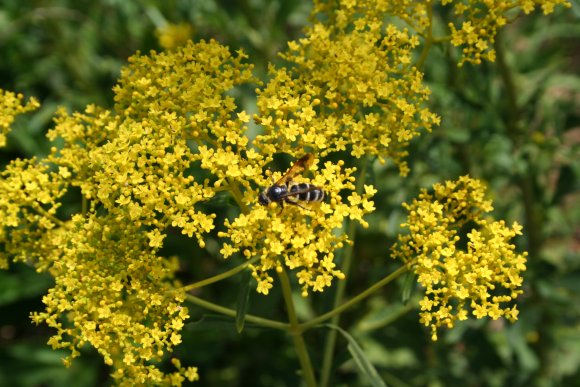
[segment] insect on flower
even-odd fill
[[[267,205],[273,202],[279,203],[283,209],[285,203],[298,206],[305,209],[299,202],[309,203],[310,202],[321,202],[325,197],[325,193],[323,189],[312,184],[306,183],[297,183],[292,180],[293,177],[309,168],[314,160],[314,154],[308,153],[294,163],[290,169],[277,181],[271,186],[263,190],[259,197],[259,203],[263,205]]]

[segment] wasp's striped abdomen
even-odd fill
[[[320,202],[324,200],[325,196],[325,192],[320,188],[308,183],[300,183],[291,185],[289,189],[289,195],[286,200],[296,203],[300,201],[307,202]]]

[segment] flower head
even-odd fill
[[[176,261],[158,255],[169,227],[180,229],[183,234],[197,239],[199,246],[204,246],[204,235],[213,229],[215,215],[199,208],[201,203],[210,200],[218,189],[200,174],[191,173],[207,160],[203,148],[225,157],[253,154],[245,151],[247,140],[243,133],[249,116],[239,112],[233,98],[226,94],[236,85],[251,80],[251,66],[243,64],[244,54],[232,55],[228,49],[214,42],[202,42],[165,53],[134,57],[122,73],[122,78],[115,90],[115,109],[109,110],[90,105],[81,113],[70,114],[61,108],[48,138],[61,142],[42,163],[35,161],[16,161],[2,175],[0,210],[4,222],[0,235],[4,256],[15,259],[24,254],[41,270],[49,271],[55,279],[55,285],[44,299],[46,310],[33,315],[35,323],[45,322],[58,332],[49,341],[54,348],[68,348],[71,352],[68,363],[85,343],[90,343],[113,368],[113,376],[122,384],[174,384],[198,378],[195,368],[184,368],[176,362],[177,372],[166,374],[156,364],[181,341],[181,331],[188,316],[187,309],[182,306],[184,295],[175,289],[174,273],[178,268]],[[69,220],[60,220],[55,216],[63,195],[70,187],[78,187],[87,205]]]
[[[18,94],[0,89],[0,147],[4,147],[6,144],[6,136],[16,116],[23,113],[34,110],[40,106],[36,99],[32,98],[25,104],[23,104],[24,95]]]
[[[286,204],[282,211],[278,205],[260,206],[257,202],[259,192],[254,191],[244,199],[252,209],[246,214],[241,214],[232,222],[226,221],[226,231],[219,234],[228,239],[221,251],[224,256],[228,257],[237,252],[241,252],[246,258],[260,257],[259,261],[252,266],[254,277],[258,283],[258,293],[267,294],[273,285],[272,271],[287,269],[298,271],[296,275],[304,296],[308,295],[309,291],[321,291],[330,286],[334,278],[345,278],[335,263],[335,251],[350,242],[345,234],[339,232],[347,218],[366,226],[363,216],[373,211],[374,207],[370,199],[376,192],[372,186],[367,186],[363,194],[356,194],[353,175],[354,168],[343,169],[343,162],[336,163],[326,162],[313,178],[300,177],[296,179],[296,183],[309,183],[323,189],[328,198],[326,202],[309,204],[301,202],[301,206]],[[256,181],[263,187],[270,183],[260,176],[255,176]],[[274,181],[281,176],[276,173]]]
[[[15,160],[8,165],[4,171],[0,172],[0,244],[3,248],[0,254],[0,268],[7,268],[9,260],[21,261],[36,265],[38,270],[45,270],[61,249],[59,245],[62,241],[59,236],[62,223],[56,216],[57,212],[61,205],[59,201],[67,191],[65,182],[60,174],[51,170],[49,165],[32,158],[25,160]]]
[[[556,5],[572,6],[567,0],[521,0],[499,1],[473,0],[443,0],[442,4],[449,5],[453,8],[454,20],[448,24],[451,31],[451,43],[457,47],[462,47],[462,58],[459,65],[467,62],[479,64],[484,60],[495,61],[495,51],[493,47],[497,33],[511,18],[515,17],[520,10],[527,14],[533,11],[539,5],[545,14],[551,13]]]
[[[375,155],[382,161],[392,159],[404,176],[408,170],[404,159],[409,141],[417,136],[421,128],[428,130],[439,123],[439,118],[421,105],[427,100],[430,93],[422,81],[422,73],[410,65],[413,50],[419,43],[419,39],[408,31],[383,22],[383,18],[374,12],[360,14],[352,12],[348,2],[343,2],[336,11],[336,24],[325,21],[316,22],[307,30],[305,38],[289,43],[288,50],[281,55],[288,63],[287,67],[270,67],[271,79],[263,89],[258,91],[258,113],[254,118],[266,131],[258,136],[255,143],[263,153],[285,152],[297,156],[296,149],[308,149],[322,156],[338,151],[348,150],[353,156]]]
[[[77,214],[61,233],[58,259],[54,259],[49,270],[55,280],[55,285],[43,299],[47,310],[33,314],[33,320],[37,323],[45,322],[57,332],[49,341],[53,348],[67,348],[72,352],[66,363],[78,355],[85,342],[91,344],[103,357],[106,363],[115,367],[114,377],[118,379],[121,385],[137,384],[159,384],[175,376],[171,374],[165,376],[154,364],[162,359],[163,355],[180,342],[180,333],[184,320],[188,318],[188,310],[182,306],[183,294],[175,291],[168,281],[177,267],[174,261],[160,258],[156,254],[157,249],[150,247],[149,241],[136,225],[125,221],[121,215],[99,216],[92,214],[85,217]],[[183,373],[188,370],[182,369],[177,373]]]
[[[525,269],[526,253],[518,254],[510,240],[517,235],[521,235],[521,226],[515,222],[510,228],[502,221],[495,221],[482,215],[492,210],[491,202],[485,199],[485,188],[480,181],[464,176],[457,181],[434,185],[432,195],[425,190],[410,204],[404,205],[409,213],[407,221],[403,226],[409,230],[409,234],[400,237],[394,248],[394,256],[409,264],[418,277],[418,282],[425,288],[425,295],[421,303],[421,323],[431,327],[433,340],[437,340],[437,329],[442,326],[453,327],[456,320],[465,320],[469,312],[477,318],[488,316],[496,319],[503,316],[512,321],[517,319],[517,307],[509,305],[521,294],[522,279],[521,274]],[[470,230],[463,236],[463,230]]]

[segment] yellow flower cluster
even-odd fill
[[[55,172],[51,172],[48,165],[40,163],[35,159],[27,160],[16,160],[10,163],[0,174],[0,244],[3,248],[0,252],[0,268],[4,269],[8,267],[9,260],[21,261],[36,265],[39,271],[45,270],[56,256],[54,252],[60,250],[57,243],[53,238],[55,234],[59,232],[58,227],[61,222],[55,217],[60,204],[58,200],[67,192],[61,177]]]
[[[251,212],[239,216],[232,222],[226,221],[227,230],[219,235],[227,238],[231,241],[224,243],[221,253],[226,258],[239,251],[247,258],[260,257],[259,263],[252,266],[254,277],[258,283],[257,292],[267,295],[274,280],[271,275],[272,270],[297,269],[298,281],[302,288],[302,295],[307,296],[310,290],[319,292],[330,286],[334,277],[343,279],[344,275],[336,266],[334,261],[336,249],[342,248],[345,243],[350,243],[345,234],[336,231],[341,229],[346,218],[356,221],[365,227],[369,225],[362,219],[364,215],[375,210],[373,203],[370,199],[376,191],[372,186],[366,186],[363,194],[354,193],[354,168],[343,169],[343,163],[334,164],[327,162],[321,170],[311,179],[301,178],[300,183],[310,183],[323,188],[330,200],[317,204],[300,204],[308,209],[287,205],[281,210],[273,203],[269,207],[257,206],[257,193],[249,199],[253,206]],[[281,176],[275,174],[275,180]]]
[[[351,242],[342,229],[347,219],[367,227],[364,216],[374,211],[374,188],[356,181],[356,168],[346,168],[344,162],[316,164],[294,180],[298,183],[310,183],[326,191],[325,202],[265,206],[257,204],[260,191],[282,176],[283,171],[263,174],[278,153],[298,157],[309,151],[323,158],[337,152],[393,160],[403,176],[409,171],[405,159],[410,140],[439,123],[439,117],[424,107],[430,93],[412,60],[422,35],[432,24],[433,1],[343,0],[334,2],[315,1],[311,27],[281,55],[288,66],[270,67],[271,79],[264,85],[255,79],[243,51],[232,52],[214,41],[184,44],[183,39],[192,33],[188,26],[170,26],[158,35],[163,47],[176,50],[132,57],[115,89],[115,107],[109,110],[89,105],[84,112],[69,113],[61,108],[47,137],[59,144],[45,160],[14,161],[0,174],[0,269],[11,260],[24,260],[53,275],[56,283],[44,300],[47,310],[33,315],[35,323],[45,322],[57,332],[50,342],[55,348],[69,348],[73,359],[86,342],[95,347],[113,369],[113,376],[123,385],[178,384],[198,379],[197,370],[172,360],[177,371],[166,375],[156,366],[181,340],[180,333],[188,313],[174,279],[177,263],[158,254],[170,226],[204,246],[204,236],[215,228],[216,216],[203,205],[224,190],[233,196],[241,214],[225,221],[221,253],[226,258],[238,253],[255,261],[252,267],[259,293],[267,294],[273,286],[275,271],[294,270],[303,295],[322,291],[344,276],[335,261],[336,251]],[[505,306],[521,293],[521,273],[525,268],[525,254],[517,255],[510,240],[522,230],[516,223],[511,228],[482,216],[492,209],[480,182],[466,177],[434,187],[433,195],[425,191],[407,207],[409,235],[401,237],[393,253],[413,268],[425,290],[420,321],[431,327],[434,340],[438,328],[466,318],[469,310],[476,316],[517,318],[517,308]],[[464,60],[493,59],[492,41],[508,10],[519,7],[527,13],[540,4],[547,14],[555,4],[568,4],[563,0],[506,1],[441,1],[442,5],[452,4],[455,14],[465,19],[461,28],[452,24],[453,44],[464,47]],[[0,147],[16,115],[39,106],[33,98],[24,106],[22,96],[0,91]],[[252,117],[262,130],[253,140],[246,134],[251,116],[236,105],[236,87],[250,83],[257,84],[257,113]],[[71,188],[82,195],[82,208],[73,216],[59,210],[63,196]],[[412,31],[387,23],[387,14],[404,20]]]
[[[33,316],[35,323],[44,322],[58,331],[49,343],[56,348],[67,348],[72,352],[68,362],[78,355],[80,347],[87,343],[95,347],[113,369],[113,376],[121,383],[153,384],[176,383],[197,378],[196,370],[176,364],[177,372],[165,375],[155,365],[182,340],[179,335],[188,311],[182,307],[183,294],[174,291],[173,274],[177,267],[157,254],[169,227],[174,227],[204,246],[203,235],[214,228],[215,215],[198,206],[220,191],[229,191],[239,203],[242,214],[226,224],[224,257],[242,249],[248,259],[260,254],[261,260],[253,266],[259,292],[267,293],[271,282],[270,269],[295,268],[304,294],[329,287],[334,277],[344,278],[334,262],[335,251],[350,241],[340,231],[346,218],[366,226],[363,215],[375,210],[370,198],[376,191],[367,185],[362,193],[354,192],[354,168],[344,168],[343,163],[328,163],[313,178],[301,178],[324,189],[329,198],[327,203],[308,205],[309,210],[289,205],[280,216],[272,215],[279,210],[258,205],[257,199],[261,189],[271,183],[269,177],[279,178],[281,173],[264,177],[263,170],[274,158],[274,152],[256,152],[245,132],[251,116],[238,109],[230,92],[234,87],[254,80],[243,52],[234,55],[215,42],[201,42],[168,52],[132,57],[115,90],[115,106],[112,111],[89,105],[84,112],[67,113],[63,108],[59,110],[47,138],[60,143],[45,160],[16,161],[2,173],[0,212],[3,221],[0,241],[3,245],[2,265],[6,266],[9,259],[26,259],[42,271],[48,271],[55,277],[55,285],[44,299],[46,310]],[[62,197],[72,187],[78,187],[83,198],[83,210],[67,221],[57,217]]]
[[[428,98],[430,92],[422,82],[422,73],[411,66],[413,49],[420,43],[417,36],[410,35],[408,31],[383,22],[384,15],[358,14],[351,9],[355,2],[341,2],[326,22],[316,22],[307,30],[304,38],[289,43],[289,49],[281,55],[290,65],[286,67],[270,67],[271,79],[263,89],[258,91],[258,110],[255,119],[264,129],[264,133],[256,137],[255,143],[263,153],[286,152],[297,156],[296,149],[310,149],[323,157],[332,152],[348,150],[353,156],[376,155],[382,163],[386,158],[392,159],[404,176],[409,170],[403,159],[407,154],[406,148],[411,139],[418,136],[421,128],[428,130],[439,123],[439,118],[422,105]]]
[[[155,365],[181,341],[180,332],[188,315],[182,305],[184,295],[173,290],[178,285],[171,282],[176,265],[157,255],[169,227],[180,229],[183,234],[197,239],[199,246],[204,246],[203,235],[214,228],[215,215],[199,207],[201,203],[210,200],[219,188],[219,170],[213,185],[199,173],[201,165],[220,158],[207,156],[209,147],[214,154],[232,153],[236,155],[263,160],[254,152],[245,150],[249,140],[243,133],[250,116],[239,112],[234,100],[229,94],[234,86],[252,80],[251,66],[241,63],[245,56],[241,50],[235,57],[226,48],[212,41],[189,45],[173,52],[133,57],[115,90],[115,107],[112,111],[89,105],[84,112],[70,114],[60,109],[48,138],[60,144],[45,160],[14,161],[3,173],[0,188],[0,242],[3,246],[0,266],[6,267],[10,259],[28,260],[40,271],[48,271],[55,277],[55,286],[44,299],[47,311],[34,315],[35,322],[44,322],[58,331],[50,341],[54,347],[71,349],[71,359],[78,355],[78,349],[87,343],[95,347],[113,369],[113,375],[122,384],[179,384],[185,379],[196,380],[196,370],[176,363],[177,373],[165,374]],[[63,196],[71,187],[78,187],[83,198],[83,210],[67,221],[58,219],[64,214],[57,214]],[[229,159],[224,165],[230,166],[225,178],[236,176],[244,180],[244,174],[234,173]],[[261,174],[262,168],[252,170],[252,175]]]
[[[82,127],[82,122],[90,127],[89,131],[101,129],[102,136],[108,134],[107,141],[99,146],[84,148],[75,142],[59,150],[55,150],[51,160],[63,170],[72,174],[71,179],[82,188],[83,195],[95,205],[97,203],[111,212],[120,212],[127,221],[151,230],[149,234],[151,247],[161,247],[163,238],[162,232],[170,225],[181,229],[182,233],[191,236],[195,235],[203,246],[202,234],[213,229],[213,216],[195,210],[195,205],[212,197],[213,191],[194,181],[194,177],[186,174],[193,158],[185,141],[179,141],[175,139],[171,129],[167,129],[161,118],[156,122],[146,120],[138,122],[128,118],[124,120],[106,113],[93,115],[94,109],[90,106],[85,113],[59,117],[55,128],[49,135],[55,138],[62,133],[62,138],[73,136],[75,131]]]
[[[84,197],[110,211],[121,210],[128,221],[148,229],[151,247],[161,247],[167,226],[179,227],[187,236],[196,236],[200,245],[204,246],[202,235],[212,229],[215,216],[195,209],[197,203],[211,199],[216,190],[195,181],[189,170],[195,162],[207,156],[204,152],[193,153],[190,144],[216,144],[227,149],[228,141],[242,143],[238,134],[233,141],[232,127],[242,127],[243,121],[234,113],[237,108],[232,97],[225,95],[233,86],[251,80],[251,66],[241,64],[243,53],[234,59],[226,48],[213,42],[190,43],[178,51],[167,53],[153,53],[149,56],[136,56],[131,59],[132,64],[123,70],[121,80],[115,90],[115,113],[91,106],[83,113],[67,114],[61,110],[56,127],[48,134],[51,141],[62,137],[66,142],[62,149],[54,149],[51,161],[72,173],[72,184],[80,186]]]
[[[522,227],[516,223],[508,228],[503,221],[495,221],[483,216],[492,210],[491,202],[485,199],[485,188],[480,181],[464,176],[457,180],[434,185],[432,194],[425,190],[410,204],[404,204],[409,213],[407,221],[403,226],[409,230],[409,234],[400,237],[393,251],[395,257],[401,259],[409,265],[418,277],[418,282],[425,288],[425,296],[421,302],[421,323],[431,327],[433,341],[437,339],[437,329],[442,326],[453,327],[456,321],[467,319],[469,311],[477,318],[488,316],[496,320],[503,316],[512,321],[518,318],[517,306],[508,306],[521,292],[522,279],[521,274],[525,270],[526,254],[515,254],[515,246],[510,242],[513,237],[520,235]]]
[[[23,104],[24,95],[18,94],[0,89],[0,147],[4,147],[6,144],[6,136],[9,131],[14,120],[17,115],[33,110],[39,107],[39,103],[36,99],[32,98],[25,104]]]
[[[58,332],[48,341],[53,348],[68,348],[72,353],[66,360],[67,364],[79,354],[79,350],[88,342],[104,357],[105,363],[114,367],[113,377],[118,379],[119,385],[142,385],[163,384],[170,385],[172,380],[187,378],[192,381],[198,378],[196,368],[179,368],[176,373],[164,375],[153,363],[161,360],[163,355],[181,342],[180,332],[188,315],[187,309],[181,306],[185,295],[172,290],[173,286],[168,280],[172,278],[176,263],[156,255],[156,249],[150,247],[149,241],[137,225],[129,222],[117,213],[104,216],[90,215],[75,215],[65,228],[54,235],[54,245],[59,247],[49,270],[55,281],[55,285],[42,300],[46,305],[46,311],[32,314],[34,323],[44,322]]]
[[[478,65],[484,60],[495,61],[494,41],[499,29],[509,22],[509,18],[515,17],[520,9],[527,15],[537,7],[541,7],[544,14],[552,13],[556,5],[572,6],[567,0],[511,0],[507,1],[487,0],[441,0],[442,5],[451,4],[453,8],[454,22],[448,23],[451,30],[451,43],[457,47],[462,46],[462,57],[460,65],[467,61]]]
[[[424,1],[403,0],[399,1],[385,0],[353,0],[331,1],[316,0],[313,15],[324,15],[321,19],[325,19],[338,28],[344,28],[353,20],[361,17],[368,20],[380,21],[385,20],[385,16],[401,20],[416,33],[428,39],[429,31],[434,24],[433,15],[433,9],[439,4],[451,7],[452,20],[448,25],[451,32],[451,43],[457,47],[462,47],[462,55],[459,64],[467,62],[479,64],[484,60],[495,61],[495,51],[493,47],[496,35],[501,28],[516,17],[521,10],[527,15],[537,8],[541,8],[544,14],[551,14],[556,6],[561,5],[568,7],[572,6],[568,0],[509,0],[505,1],[491,0],[456,0]]]
[[[212,190],[234,189],[228,185],[234,181],[249,189],[248,177],[260,174],[265,161],[264,157],[248,147],[249,140],[245,133],[250,116],[239,110],[231,93],[234,87],[251,82],[259,83],[252,75],[252,65],[242,62],[248,57],[241,49],[233,56],[227,48],[214,41],[202,42],[195,44],[191,43],[173,52],[161,53],[152,53],[148,56],[138,56],[131,58],[132,65],[123,71],[119,85],[115,88],[117,104],[114,108],[125,116],[137,118],[146,116],[149,123],[154,123],[156,130],[163,130],[169,139],[180,144],[180,157],[195,166],[198,161],[201,167],[213,173]],[[214,195],[210,190],[204,190],[201,195],[208,200]],[[170,150],[177,146],[172,143],[166,145]],[[210,181],[205,181],[207,188]],[[184,204],[191,206],[193,202]]]
[[[118,85],[114,87],[115,95],[115,111],[123,116],[141,120],[145,118],[155,121],[161,119],[176,138],[184,140],[207,140],[210,135],[215,140],[220,140],[212,135],[222,135],[230,128],[226,125],[230,119],[236,123],[243,123],[235,119],[237,108],[234,98],[226,93],[231,92],[234,87],[254,80],[252,73],[253,66],[243,62],[248,56],[240,49],[233,55],[228,48],[212,40],[208,42],[202,41],[195,44],[191,42],[173,51],[158,53],[153,51],[146,55],[136,55],[129,58],[130,64],[122,70]]]
[[[417,32],[422,32],[429,27],[430,23],[428,11],[430,5],[432,6],[433,1],[400,0],[396,1],[390,0],[351,0],[333,1],[315,0],[312,14],[324,17],[332,21],[332,24],[340,28],[348,27],[348,24],[359,17],[363,16],[367,19],[373,19],[377,21],[381,21],[386,18],[395,17],[404,21]]]

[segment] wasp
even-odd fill
[[[271,186],[263,190],[259,197],[259,203],[263,205],[267,205],[273,202],[279,203],[283,209],[285,203],[298,206],[305,209],[299,202],[309,203],[310,202],[319,202],[323,201],[326,195],[323,189],[312,184],[306,183],[295,183],[292,179],[298,174],[308,169],[312,164],[314,160],[314,154],[308,153],[295,162],[289,170],[277,181]]]

